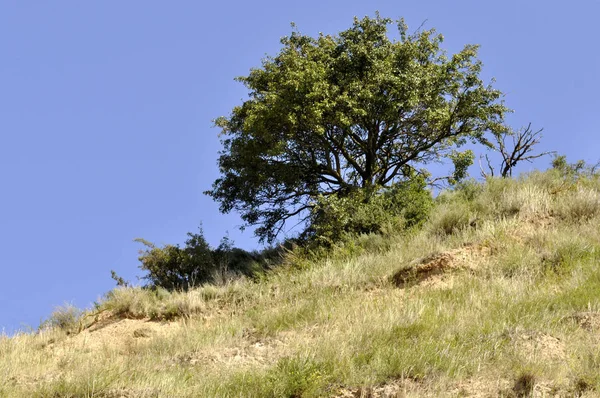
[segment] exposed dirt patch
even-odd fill
[[[402,288],[415,284],[426,283],[428,286],[435,287],[439,285],[445,286],[450,280],[444,276],[449,272],[462,269],[468,269],[472,270],[477,268],[483,259],[491,255],[491,249],[487,246],[472,244],[467,244],[460,248],[432,255],[412,263],[407,267],[396,272],[391,278],[394,285]]]
[[[112,389],[102,394],[102,397],[109,398],[151,398],[161,396],[159,391],[152,389],[132,389],[123,388],[119,389]]]
[[[112,312],[107,310],[104,310],[99,312],[87,315],[83,320],[84,324],[81,325],[81,329],[79,332],[86,330],[92,332],[100,329],[113,323],[115,323],[122,319],[122,318],[115,316]]]
[[[547,215],[536,215],[530,217],[522,218],[516,227],[511,232],[511,239],[516,242],[522,244],[527,245],[529,241],[539,235],[541,231],[556,228],[557,221],[553,216]]]
[[[540,228],[547,228],[556,224],[558,220],[553,215],[549,214],[537,214],[534,216],[522,218],[524,222],[538,229]]]
[[[295,341],[300,340],[295,333],[281,333],[275,337],[259,338],[255,338],[248,336],[239,343],[234,346],[213,346],[200,350],[181,354],[171,359],[167,360],[165,364],[167,367],[178,366],[193,366],[202,364],[211,363],[227,367],[267,367],[272,365],[290,352],[290,346]]]
[[[362,387],[352,388],[346,387],[340,388],[334,396],[337,398],[396,398],[412,396],[417,396],[417,394],[422,397],[425,391],[422,385],[417,381],[410,379],[403,379],[405,380],[392,381],[382,385],[370,387]]]
[[[469,379],[455,383],[452,387],[448,389],[448,396],[479,398],[501,396],[498,392],[508,389],[510,385],[510,381],[503,379],[494,380],[484,379],[480,379],[472,378],[474,379]]]
[[[379,386],[356,388],[341,388],[335,398],[373,398],[444,397],[460,397],[483,398],[505,396],[503,392],[509,391],[509,397],[512,393],[512,386],[509,380],[503,379],[491,380],[493,379],[477,379],[473,378],[458,382],[451,382],[446,388],[444,384],[436,386],[430,383],[419,382],[418,380],[407,379],[394,381]]]
[[[574,394],[569,391],[554,388],[552,385],[545,382],[540,382],[528,375],[522,375],[515,380],[510,388],[501,389],[495,396],[510,398],[548,398],[579,397],[582,395]]]
[[[75,350],[92,354],[95,352],[108,348],[113,349],[119,352],[127,353],[135,342],[136,338],[143,337],[148,338],[169,336],[179,330],[181,326],[179,322],[172,322],[162,323],[149,321],[148,319],[126,319],[116,320],[113,318],[107,318],[106,322],[85,330],[60,342],[54,344],[50,344],[45,348],[52,351],[54,356],[58,358],[64,355],[72,355],[72,351]]]
[[[600,313],[594,312],[588,311],[590,312],[579,312],[569,317],[573,320],[583,329],[589,331],[595,331],[600,330]]]
[[[561,340],[553,336],[542,333],[516,332],[511,336],[520,351],[526,358],[536,358],[540,360],[549,361],[564,360],[566,357],[566,350],[565,343]]]

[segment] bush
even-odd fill
[[[186,245],[183,249],[176,245],[166,245],[160,248],[149,242],[142,239],[136,239],[136,241],[146,246],[147,250],[141,250],[139,260],[141,262],[140,269],[149,273],[143,279],[148,280],[153,286],[160,287],[170,290],[187,290],[195,286],[211,281],[216,268],[211,249],[204,237],[201,229],[199,234],[188,233],[189,240],[185,241]]]
[[[78,331],[83,314],[81,310],[70,304],[66,304],[63,306],[56,307],[50,317],[40,325],[40,329],[52,328],[56,328],[64,331],[68,334]]]
[[[222,284],[241,275],[252,276],[269,267],[278,260],[279,251],[275,249],[266,249],[261,252],[250,252],[234,247],[232,241],[227,237],[223,238],[220,244],[216,249],[212,249],[204,238],[202,228],[198,234],[188,233],[188,237],[183,248],[178,245],[166,245],[160,248],[143,239],[136,239],[136,241],[143,244],[147,249],[140,251],[140,269],[148,273],[142,278],[147,280],[150,287],[161,288],[171,291],[176,290],[186,291],[195,287],[208,283]],[[117,286],[129,286],[126,282],[112,271],[113,277],[117,282]]]
[[[582,159],[574,163],[568,163],[565,155],[558,155],[553,158],[551,164],[553,169],[558,171],[562,177],[566,179],[575,180],[581,176],[587,174],[590,169],[586,163]]]
[[[390,188],[382,189],[375,193],[370,193],[365,190],[357,190],[345,196],[332,195],[319,197],[310,221],[310,226],[305,233],[305,237],[320,244],[330,245],[356,235],[374,233],[388,233],[396,230],[420,225],[425,221],[434,203],[431,194],[426,188],[425,181],[419,177],[410,181],[399,183]]]
[[[588,164],[582,160],[572,163],[567,162],[566,156],[555,156],[552,162],[552,170],[559,178],[560,184],[551,192],[553,194],[565,191],[573,190],[577,187],[593,185],[592,186],[598,187],[598,184],[600,176],[599,170],[600,162],[594,165]]]

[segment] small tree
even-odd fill
[[[251,69],[249,76],[237,78],[248,88],[250,98],[234,108],[229,116],[218,118],[215,123],[222,131],[223,150],[219,159],[221,174],[207,193],[219,202],[222,212],[238,211],[247,225],[257,225],[256,233],[262,240],[273,241],[290,218],[299,217],[310,227],[311,214],[318,197],[348,197],[362,189],[367,202],[382,189],[410,179],[422,165],[450,158],[462,169],[453,174],[460,178],[472,161],[471,154],[459,155],[456,149],[469,141],[489,144],[484,135],[502,131],[504,114],[509,110],[500,101],[502,93],[480,79],[482,64],[477,58],[477,45],[467,45],[459,52],[450,56],[440,47],[444,38],[432,29],[411,34],[403,20],[397,21],[400,40],[391,40],[386,33],[392,20],[378,16],[374,18],[355,19],[350,28],[334,36],[320,34],[317,38],[304,35],[295,30],[281,41],[283,48],[275,57],[267,57],[260,68]]]
[[[576,188],[579,183],[583,180],[597,180],[600,176],[598,170],[600,166],[600,162],[593,164],[588,164],[583,160],[579,160],[574,163],[568,163],[566,155],[555,155],[551,161],[552,168],[560,177],[560,184],[552,188],[551,193],[554,194]]]
[[[568,163],[565,155],[555,155],[551,163],[553,169],[558,170],[562,176],[567,178],[574,179],[584,176],[589,177],[596,176],[600,167],[600,162],[593,164],[588,164],[583,160],[579,160],[574,163]]]

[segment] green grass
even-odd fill
[[[185,294],[123,287],[112,291],[80,324],[89,329],[73,336],[71,318],[63,313],[52,315],[58,323],[37,333],[0,338],[0,397],[307,397],[340,396],[340,392],[377,396],[383,389],[412,396],[527,396],[534,394],[565,396],[600,396],[600,228],[599,181],[587,178],[565,190],[554,173],[535,173],[517,180],[491,180],[480,186],[472,184],[441,196],[428,222],[421,229],[384,236],[362,236],[316,259],[291,253],[285,264],[259,280],[240,280],[221,286],[206,286]],[[392,281],[392,275],[443,253],[455,263],[439,275],[398,288]],[[134,338],[131,329],[144,326],[156,331],[148,338]],[[94,314],[112,314],[112,322],[95,321]],[[64,329],[58,321],[64,318],[68,321]],[[583,326],[581,319],[585,315],[590,321]],[[469,254],[480,247],[486,250]]]

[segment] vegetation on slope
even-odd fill
[[[332,248],[327,255],[311,256],[295,251],[288,253],[283,265],[254,280],[240,279],[219,286],[209,285],[181,293],[121,286],[108,294],[93,310],[80,317],[66,309],[38,333],[0,338],[0,397],[236,397],[407,396],[527,396],[531,395],[594,396],[600,393],[600,346],[597,337],[600,326],[600,182],[596,175],[585,175],[558,159],[553,170],[533,173],[518,179],[489,179],[485,184],[467,183],[436,198],[433,211],[421,227],[380,235],[362,235]]]
[[[222,212],[236,211],[247,226],[256,226],[255,233],[262,241],[273,242],[292,223],[306,228],[305,234],[311,235],[312,213],[323,198],[345,199],[358,193],[365,203],[399,184],[413,181],[417,175],[432,177],[422,168],[434,163],[451,163],[454,169],[445,179],[452,183],[464,178],[475,157],[473,150],[463,150],[468,141],[488,149],[502,147],[505,137],[517,134],[505,124],[504,116],[509,110],[502,101],[503,93],[481,77],[482,63],[478,58],[478,46],[468,44],[452,55],[443,48],[443,36],[433,29],[410,32],[403,19],[395,21],[377,15],[373,18],[355,18],[351,27],[334,35],[319,34],[315,37],[303,34],[294,27],[290,35],[281,39],[281,49],[276,55],[264,57],[259,67],[252,68],[248,75],[236,78],[248,89],[248,98],[232,109],[230,115],[217,118],[214,123],[220,128],[223,147],[218,162],[221,175],[206,193],[218,202]],[[504,165],[503,175],[528,156],[516,156]],[[397,38],[390,38],[388,29],[394,22],[397,26]]]

